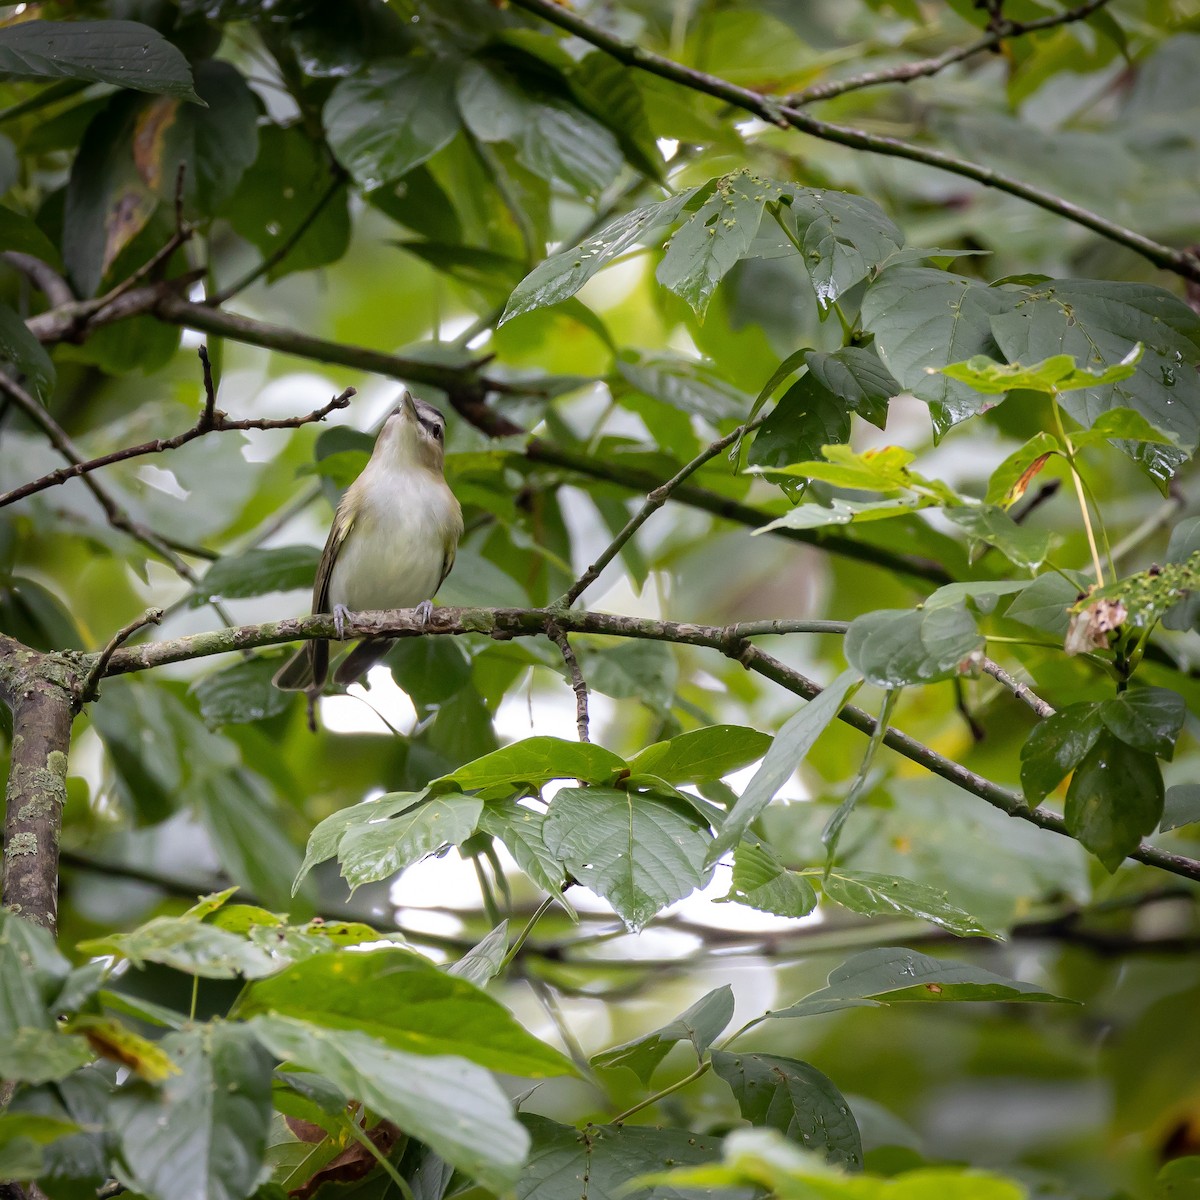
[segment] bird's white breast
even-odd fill
[[[340,604],[353,611],[412,607],[432,597],[440,581],[446,548],[453,545],[461,528],[461,514],[456,500],[441,479],[422,469],[381,471],[373,477],[365,474],[353,485],[359,509],[332,570],[328,596],[330,607]]]

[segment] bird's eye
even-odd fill
[[[434,425],[432,428],[432,433],[435,439],[441,441],[444,436],[444,431],[440,425]]]

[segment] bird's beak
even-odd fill
[[[406,419],[414,422],[418,420],[418,415],[415,402],[410,392],[405,390],[402,395],[401,401],[396,411],[399,414],[403,413]]]

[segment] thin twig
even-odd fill
[[[986,657],[981,660],[981,669],[1034,711],[1042,719],[1053,716],[1056,710],[1049,704],[1038,696],[1024,683],[1017,680],[994,661]]]
[[[157,439],[84,461],[78,461],[0,495],[0,508],[31,495],[103,467],[134,458],[176,449],[210,432],[231,431],[290,429],[321,421],[333,411],[347,407],[357,390],[351,387],[346,389],[322,407],[302,416],[279,419],[249,419],[231,420],[219,411],[213,413],[208,428],[203,427],[208,415],[208,404],[195,426],[170,439]]]
[[[1015,177],[941,151],[853,128],[821,121],[771,95],[744,88],[729,81],[685,65],[625,41],[579,16],[575,11],[552,0],[511,0],[513,5],[537,15],[608,53],[618,61],[726,102],[782,128],[791,127],[824,141],[932,166],[1017,197],[1089,229],[1137,253],[1156,265],[1191,280],[1200,280],[1200,256],[1190,250],[1179,250],[1158,242],[1054,194],[1032,186]]]
[[[206,433],[216,428],[218,419],[215,405],[216,398],[210,359],[208,354],[207,345],[203,344],[198,349],[198,353],[202,366],[202,374],[205,397],[205,404],[197,424],[196,429],[201,433]]]
[[[597,579],[604,569],[616,556],[633,535],[671,496],[695,471],[761,423],[765,418],[741,425],[729,434],[713,442],[669,480],[657,487],[647,495],[646,500],[598,557],[557,603],[569,607]]]
[[[546,623],[546,632],[558,647],[568,671],[575,696],[578,737],[581,742],[590,743],[588,700],[588,689],[577,659],[566,634],[555,621],[551,620]]]
[[[5,251],[0,258],[22,273],[45,295],[52,307],[74,303],[76,298],[70,286],[64,278],[48,264],[33,255],[16,251]]]
[[[955,63],[999,47],[1004,40],[1082,20],[1107,4],[1110,0],[1090,0],[1076,8],[1027,22],[1012,21],[1003,19],[992,25],[988,33],[971,43],[950,49],[938,56],[837,80],[823,82],[789,95],[785,101],[789,106],[802,107],[810,103],[835,97],[863,88],[891,83],[907,83],[918,78],[933,76]]]
[[[77,709],[97,698],[99,694],[99,684],[106,672],[109,663],[116,650],[136,632],[149,625],[162,623],[163,610],[158,608],[149,608],[141,615],[128,623],[116,632],[98,655],[79,689],[76,705]]]
[[[805,700],[811,700],[821,693],[822,686],[738,636],[738,626],[711,626],[564,609],[444,609],[436,609],[426,624],[415,609],[355,614],[343,627],[347,638],[488,634],[498,638],[545,636],[547,621],[555,621],[565,632],[592,633],[713,648]],[[122,674],[223,653],[303,639],[337,637],[332,614],[317,615],[242,627],[119,649],[112,657],[106,674]],[[884,734],[884,744],[925,769],[1007,814],[1062,836],[1072,837],[1063,817],[1041,808],[1031,808],[1020,793],[995,783],[892,727]],[[1200,861],[1143,843],[1128,857],[1185,878],[1200,881]],[[876,721],[868,712],[848,704],[839,711],[838,719],[870,737],[875,732]]]

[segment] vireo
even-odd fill
[[[341,499],[317,570],[312,607],[314,613],[333,612],[338,638],[344,636],[344,619],[353,611],[417,607],[424,622],[432,612],[431,599],[452,567],[463,524],[460,505],[443,477],[445,420],[438,409],[404,392],[400,403],[384,424],[368,463]],[[314,697],[325,684],[329,663],[329,643],[312,639],[275,674],[274,685],[284,690],[306,690]],[[335,669],[334,681],[344,684],[356,680],[388,651],[389,638],[374,638],[359,643]]]

